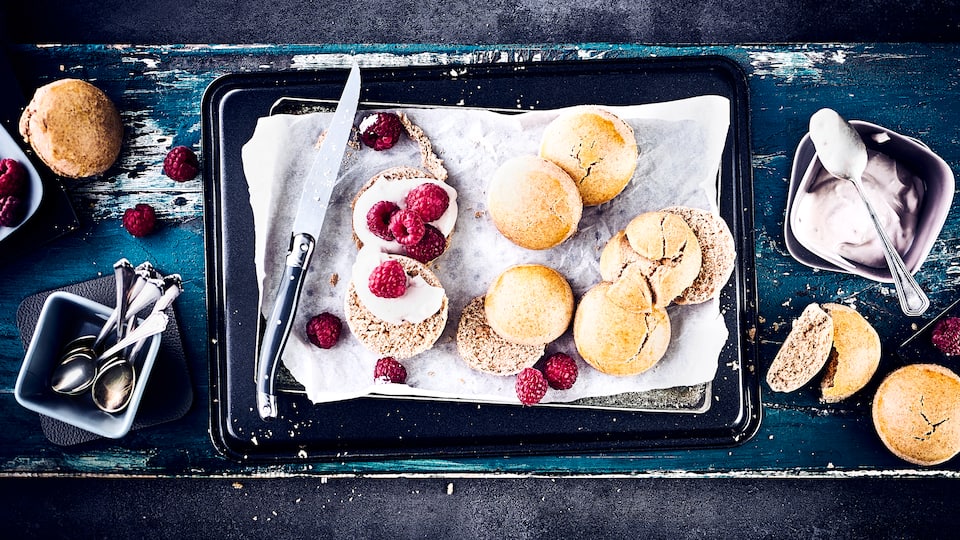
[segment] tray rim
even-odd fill
[[[693,57],[630,58],[550,61],[518,65],[527,70],[580,69],[601,70],[605,67],[627,68],[669,64],[690,69],[720,70],[729,80],[734,93],[731,97],[731,127],[728,137],[733,187],[733,207],[742,210],[734,213],[735,222],[730,224],[735,237],[751,248],[738,253],[738,265],[732,279],[740,293],[735,298],[739,333],[733,331],[729,339],[736,339],[739,353],[742,397],[740,419],[729,433],[701,435],[697,444],[679,444],[673,440],[645,440],[646,444],[620,447],[607,440],[575,445],[577,453],[615,452],[661,449],[713,448],[737,446],[749,440],[758,432],[762,416],[758,375],[757,344],[745,334],[748,328],[757,328],[757,295],[754,244],[752,170],[749,151],[750,143],[749,91],[745,74],[738,64],[727,57],[716,55],[702,55]],[[204,182],[204,211],[207,294],[210,373],[210,438],[219,453],[236,461],[277,463],[295,460],[298,456],[266,456],[234,448],[228,440],[223,393],[221,346],[217,340],[224,335],[222,276],[222,234],[217,217],[222,209],[219,192],[212,189]],[[219,111],[215,106],[233,90],[255,83],[279,86],[295,81],[299,84],[312,78],[322,78],[336,72],[340,69],[289,70],[226,74],[213,81],[204,92],[201,108],[205,179],[217,179],[222,157],[219,152],[211,152],[216,146]],[[479,456],[504,454],[503,450],[470,448],[452,454],[446,446],[431,446],[427,444],[400,452],[358,452],[348,458],[342,455],[310,456],[314,459],[335,458],[339,460],[411,458],[425,458],[440,455]],[[523,443],[519,455],[550,455],[572,450],[562,445],[531,443]],[[365,67],[370,71],[407,72],[449,70],[451,66]],[[463,65],[472,71],[499,70],[516,63],[472,63]],[[727,167],[726,157],[720,166]]]

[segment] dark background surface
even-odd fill
[[[952,536],[960,522],[956,501],[957,480],[869,478],[841,479],[767,478],[718,479],[608,478],[336,478],[305,477],[276,479],[139,479],[5,478],[0,481],[0,521],[10,537],[216,537],[415,538],[438,537],[471,538],[602,537],[618,538],[791,537],[806,538],[865,537],[927,538]],[[453,0],[441,3],[406,0],[373,2],[284,0],[265,2],[215,0],[132,2],[127,0],[5,1],[0,6],[0,39],[18,43],[431,43],[454,44],[618,42],[693,43],[954,41],[960,36],[960,2],[868,0],[856,2],[789,1],[573,0]]]

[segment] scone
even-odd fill
[[[833,346],[821,384],[821,400],[828,403],[839,402],[851,396],[865,386],[876,372],[881,356],[881,344],[878,333],[867,320],[854,309],[840,304],[829,303],[822,306],[833,322],[834,329]]]
[[[694,304],[701,303],[718,296],[722,288],[728,281],[734,269],[736,260],[736,248],[734,239],[726,222],[716,213],[692,207],[676,206],[662,209],[662,211],[678,215],[687,223],[697,237],[702,256],[702,262],[699,274],[691,285],[673,300],[678,304]]]
[[[444,252],[455,227],[458,212],[457,193],[453,187],[419,168],[400,166],[387,169],[373,176],[358,192],[351,204],[354,240],[358,248],[369,245],[385,252],[407,256],[425,263],[435,259]],[[417,214],[424,227],[424,235],[415,244],[401,243],[390,229],[390,219],[398,210],[410,210]],[[428,189],[434,190],[434,194],[424,191]]]
[[[573,331],[576,348],[583,359],[602,373],[619,376],[629,376],[639,374],[653,367],[665,355],[671,336],[670,322],[665,310],[658,308],[646,313],[625,310],[610,300],[608,292],[611,283],[602,282],[589,290],[579,302],[574,320]]]
[[[931,364],[914,364],[901,367],[887,376],[877,390],[872,407],[872,417],[875,428],[881,440],[893,454],[909,462],[925,466],[937,465],[954,457],[960,450],[960,378],[952,371],[942,366]]]
[[[99,175],[107,171],[119,156],[123,135],[121,119],[117,109],[106,94],[92,84],[76,79],[62,79],[46,85],[37,90],[20,118],[19,131],[24,140],[29,143],[44,163],[57,175],[72,178],[81,178]]]
[[[504,376],[518,373],[527,367],[533,366],[544,354],[546,344],[524,345],[508,341],[495,332],[486,321],[483,296],[472,299],[462,312],[456,335],[457,348],[461,357],[471,368],[487,373]]]
[[[635,217],[627,226],[625,230],[617,233],[605,245],[600,258],[600,270],[602,279],[611,283],[608,292],[612,300],[624,309],[643,312],[666,307],[686,289],[692,285],[700,272],[702,261],[702,253],[696,235],[681,217],[668,212],[648,212]]]
[[[422,263],[406,257],[380,253],[371,247],[359,252],[345,299],[346,322],[353,335],[367,348],[378,355],[405,359],[430,349],[443,332],[448,318],[448,299],[439,279]],[[384,298],[374,297],[369,290],[371,270],[389,260],[400,262],[406,277],[407,285],[403,295],[396,298]]]
[[[770,366],[766,379],[767,383],[772,390],[779,392],[792,392],[802,387],[821,371],[830,356],[834,338],[834,321],[816,302],[805,307],[799,318],[793,321],[792,328]]]
[[[623,190],[630,181],[636,168],[639,151],[633,130],[627,123],[609,111],[597,107],[583,106],[564,111],[546,127],[541,142],[539,153],[541,157],[557,164],[571,176],[578,187],[585,206],[594,206],[611,200]]]
[[[574,300],[572,290],[566,279],[554,269],[538,264],[525,264],[510,267],[501,273],[490,285],[484,299],[485,316],[490,327],[506,340],[523,345],[542,345],[553,341],[562,335],[568,327],[573,313]]]
[[[554,247],[570,237],[576,232],[582,213],[583,206],[578,188],[571,177],[556,164],[536,156],[520,156],[509,160],[501,165],[493,175],[488,188],[488,211],[498,231],[512,242],[527,249],[540,250]]]

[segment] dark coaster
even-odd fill
[[[193,400],[192,384],[175,313],[172,306],[166,309],[170,322],[162,335],[161,346],[131,429],[133,431],[180,419],[189,411]],[[64,291],[76,294],[110,307],[115,305],[116,296],[114,275],[104,277],[33,295],[23,300],[18,309],[17,323],[25,351],[34,333],[45,299],[55,291]],[[100,436],[77,427],[43,415],[39,415],[44,434],[54,445],[69,446],[100,439]]]

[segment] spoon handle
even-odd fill
[[[893,246],[886,233],[864,191],[861,179],[857,177],[851,179],[868,211],[882,243],[886,260],[894,283],[902,310],[907,316],[919,316],[927,310],[930,304],[929,299],[916,281],[907,269],[905,264],[897,251]]]

